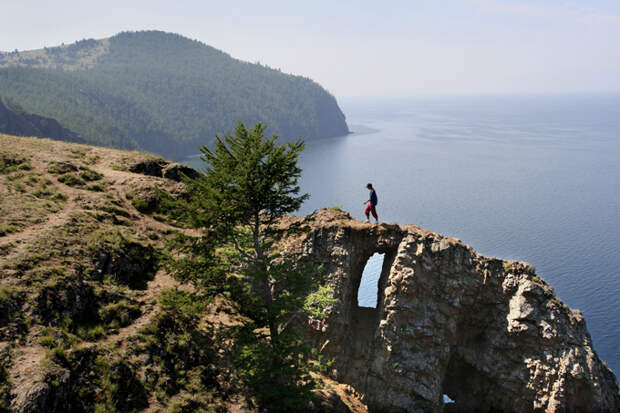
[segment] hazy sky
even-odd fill
[[[108,0],[104,2],[69,0],[0,0],[0,50],[32,49],[72,42],[85,38],[103,38],[125,30],[156,29],[178,33],[199,40],[244,60],[263,63],[281,70],[313,78],[337,96],[406,96],[441,93],[494,93],[597,92],[620,91],[620,0],[587,0],[575,1],[545,0],[498,0],[316,1],[258,1]]]

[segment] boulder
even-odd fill
[[[170,163],[162,159],[148,159],[133,164],[129,166],[129,171],[134,173],[152,176],[159,177],[163,176],[162,170]]]
[[[70,371],[57,366],[48,367],[41,379],[30,383],[26,383],[27,388],[22,389],[17,393],[17,397],[12,402],[11,407],[11,411],[17,413],[58,413],[70,411],[72,407],[70,401]]]
[[[184,175],[191,179],[195,179],[199,177],[200,173],[194,169],[185,165],[174,163],[166,166],[163,170],[163,177],[179,182],[183,181],[183,175]]]

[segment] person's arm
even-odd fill
[[[369,199],[365,201],[364,200],[363,204],[366,204],[370,202],[372,200]]]

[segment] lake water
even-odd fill
[[[426,99],[347,99],[340,102],[353,135],[308,142],[301,160],[303,172],[302,190],[312,195],[299,212],[304,215],[322,207],[340,206],[359,219],[363,218],[363,202],[368,198],[367,183],[372,181],[379,197],[378,213],[381,221],[419,225],[433,231],[459,238],[484,255],[528,261],[536,266],[538,274],[554,287],[557,295],[569,306],[583,311],[597,352],[616,374],[620,373],[620,111],[620,95],[601,96],[497,97]],[[372,306],[376,297],[376,279],[360,289],[360,301]]]

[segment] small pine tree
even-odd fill
[[[204,235],[189,244],[188,254],[176,261],[177,277],[194,282],[199,291],[210,297],[223,294],[233,301],[246,321],[242,325],[229,329],[226,334],[234,341],[232,357],[237,367],[237,372],[247,385],[255,389],[259,404],[272,410],[303,409],[309,398],[309,380],[307,374],[307,347],[290,327],[290,321],[302,311],[309,309],[306,301],[311,299],[315,308],[316,296],[307,294],[318,287],[318,270],[307,266],[295,265],[280,259],[276,246],[282,235],[276,224],[281,216],[297,210],[309,195],[300,193],[298,182],[301,170],[296,163],[305,144],[300,140],[282,145],[276,143],[276,136],[264,138],[265,127],[259,123],[249,130],[240,122],[233,135],[217,137],[213,150],[203,145],[201,158],[207,165],[199,178],[188,182],[188,199],[182,202],[186,218],[194,228],[201,229]]]

